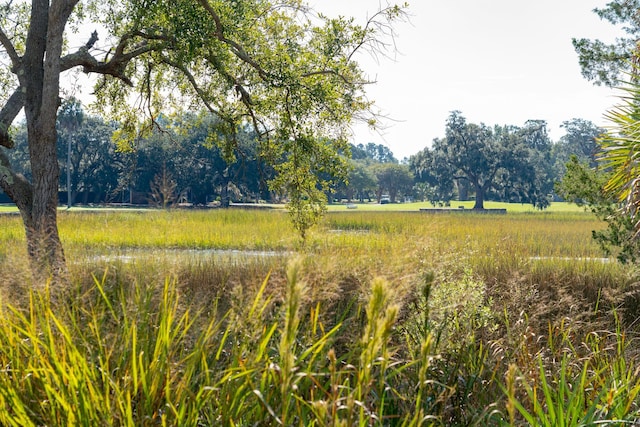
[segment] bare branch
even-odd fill
[[[116,47],[114,55],[107,60],[100,61],[93,56],[89,51],[98,39],[97,32],[94,31],[89,41],[76,52],[64,56],[61,60],[61,70],[65,71],[78,66],[82,66],[85,73],[93,73],[105,75],[110,75],[122,81],[128,85],[133,87],[133,82],[125,73],[126,68],[130,61],[151,51],[158,50],[158,47],[151,44],[144,40],[134,45],[130,51],[125,52],[128,44],[133,37],[138,36],[144,36],[152,39],[161,40],[163,38],[144,35],[141,33],[130,33],[123,36]]]
[[[94,30],[91,35],[91,36],[89,40],[85,45],[84,48],[88,50],[92,49],[95,44],[99,39],[97,31]]]
[[[133,82],[125,73],[125,69],[131,60],[144,54],[154,50],[152,46],[144,44],[137,47],[133,50],[125,54],[121,52],[115,55],[107,61],[100,61],[90,54],[87,49],[83,47],[79,50],[62,58],[61,63],[61,70],[65,71],[78,66],[82,66],[85,73],[93,73],[106,75],[110,75],[121,80],[129,86],[133,86]]]
[[[407,14],[397,6],[387,6],[374,13],[367,21],[363,29],[362,36],[356,45],[348,56],[349,62],[355,54],[362,49],[366,49],[375,59],[380,55],[392,59],[387,52],[390,48],[389,44],[381,40],[380,36],[388,37],[394,47],[393,51],[396,50],[395,46],[396,32],[390,22],[392,15],[402,20],[408,19]],[[378,38],[370,36],[373,34],[378,34]]]

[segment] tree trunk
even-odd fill
[[[28,134],[33,175],[33,182],[29,183],[23,176],[10,172],[8,158],[0,152],[0,186],[19,209],[26,232],[27,248],[31,270],[35,283],[42,283],[49,279],[54,283],[60,283],[66,279],[67,273],[64,254],[60,240],[57,227],[58,175],[59,175],[57,159],[55,153],[55,136],[42,136],[38,126],[29,126]]]
[[[398,191],[395,189],[390,189],[389,194],[390,199],[390,203],[395,203]]]
[[[23,58],[24,74],[19,75],[21,85],[24,91],[24,109],[27,126],[28,145],[33,179],[29,191],[12,191],[12,197],[19,209],[25,225],[28,252],[34,279],[38,281],[49,279],[56,283],[62,282],[66,276],[66,263],[57,227],[57,214],[59,171],[56,148],[57,141],[56,126],[57,113],[59,105],[59,78],[61,67],[60,62],[65,24],[77,0],[70,0],[55,2],[50,6],[48,0],[33,0],[32,5],[30,25]]]
[[[476,210],[484,210],[484,194],[485,192],[483,186],[479,185],[479,183],[474,183],[475,195],[475,203],[473,209]]]
[[[66,267],[64,254],[57,227],[58,184],[59,178],[59,171],[56,153],[55,125],[52,138],[50,134],[43,134],[41,129],[29,130],[30,151],[33,179],[33,196],[30,208],[21,211],[25,225],[27,240],[27,247],[32,269],[36,278],[43,279],[51,278],[56,283],[66,276]]]

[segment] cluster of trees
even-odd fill
[[[200,115],[184,113],[172,119],[159,117],[155,128],[136,141],[134,145],[125,150],[118,149],[112,138],[119,127],[116,123],[105,121],[102,117],[86,114],[78,99],[69,99],[62,104],[58,118],[58,144],[57,157],[61,172],[59,184],[61,200],[69,204],[106,203],[147,203],[164,206],[181,202],[205,204],[216,199],[223,203],[263,199],[269,200],[274,195],[267,189],[267,182],[273,178],[273,170],[260,158],[256,133],[248,126],[237,131],[237,144],[234,153],[226,153],[214,142],[219,135],[216,120],[206,113]],[[15,132],[15,149],[11,151],[10,159],[16,171],[31,180],[32,176],[28,155],[27,133],[25,123],[20,123]]]
[[[347,180],[336,187],[333,197],[349,201],[356,200],[361,202],[374,200],[380,203],[383,199],[383,195],[388,197],[388,201],[392,203],[399,201],[404,197],[411,196],[414,178],[412,172],[407,164],[401,164],[394,156],[389,148],[381,144],[369,143],[365,145],[361,144],[351,146],[351,152],[350,169]]]
[[[59,180],[60,200],[69,204],[112,203],[152,204],[164,207],[182,202],[198,205],[203,205],[215,201],[225,206],[232,202],[282,201],[288,195],[271,189],[268,184],[276,177],[276,173],[259,150],[258,138],[252,128],[247,126],[237,131],[237,144],[233,153],[227,153],[215,142],[222,138],[215,119],[205,112],[201,114],[183,113],[171,119],[164,117],[157,118],[157,127],[136,141],[134,146],[121,150],[112,139],[119,126],[98,116],[86,114],[79,100],[72,98],[62,102],[57,124],[58,140],[57,158],[61,172]],[[380,200],[383,195],[389,195],[391,203],[413,193],[414,176],[409,166],[398,161],[388,147],[381,144],[350,145],[349,173],[347,180],[339,180],[328,174],[325,179],[334,183],[325,193],[329,199]],[[28,179],[32,178],[28,152],[26,123],[20,123],[15,129],[15,147],[9,157],[16,171]]]
[[[287,195],[270,189],[268,184],[277,175],[259,150],[258,137],[249,125],[237,130],[235,151],[227,154],[217,142],[222,136],[217,122],[210,114],[183,113],[172,118],[158,117],[157,126],[126,150],[118,149],[112,138],[120,126],[99,116],[86,114],[79,100],[72,98],[63,102],[57,120],[60,201],[70,204],[107,203],[147,203],[164,207],[182,202],[201,206],[216,200],[224,207],[230,202],[278,201]],[[334,184],[325,192],[329,200],[397,202],[407,199],[428,200],[434,204],[447,204],[451,199],[464,200],[475,198],[476,208],[481,209],[485,199],[533,204],[545,208],[554,192],[554,183],[562,178],[571,154],[585,164],[595,165],[596,137],[604,131],[587,120],[575,119],[563,123],[566,133],[556,144],[548,138],[545,122],[530,120],[523,127],[487,125],[468,123],[458,111],[451,114],[446,124],[446,136],[401,163],[387,146],[374,143],[351,145],[348,178],[342,181],[328,175],[324,178]],[[16,172],[31,180],[26,124],[20,123],[15,132],[15,148],[9,156]]]
[[[594,164],[597,150],[596,138],[604,131],[591,122],[581,119],[573,119],[563,123],[566,134],[554,143],[548,137],[546,121],[530,120],[521,127],[511,125],[490,127],[484,124],[468,123],[459,111],[453,111],[446,122],[446,137],[434,140],[433,144],[410,158],[409,163],[416,176],[417,186],[432,203],[448,203],[451,199],[466,200],[472,195],[475,200],[474,209],[484,209],[484,201],[488,199],[509,202],[530,203],[539,208],[546,208],[554,196],[554,184],[562,178],[566,169],[565,165],[572,154],[589,163]]]
[[[447,205],[452,200],[475,200],[475,209],[484,209],[484,200],[489,200],[532,204],[542,209],[548,206],[551,200],[561,198],[554,186],[563,179],[567,169],[566,165],[573,155],[580,162],[595,167],[598,148],[596,140],[605,131],[588,120],[575,118],[562,123],[565,133],[556,143],[549,138],[546,121],[530,120],[521,127],[511,125],[490,127],[484,124],[468,123],[459,111],[453,111],[447,121],[444,138],[434,139],[433,144],[400,163],[385,146],[372,144],[352,146],[352,161],[347,183],[336,188],[335,197],[348,200],[376,200],[380,202],[383,195],[387,195],[391,204],[404,199],[427,200],[434,205]]]
[[[205,112],[201,114],[183,113],[173,118],[159,117],[155,128],[126,149],[120,149],[112,139],[119,126],[99,116],[87,114],[78,99],[71,98],[64,101],[58,114],[57,129],[58,140],[57,157],[61,173],[59,179],[60,201],[67,204],[116,203],[151,204],[165,207],[182,202],[201,206],[214,201],[225,207],[230,202],[282,201],[286,199],[287,194],[271,190],[268,184],[277,174],[259,150],[258,137],[249,125],[238,130],[234,153],[226,153],[217,141],[222,138],[216,120]],[[414,177],[409,165],[400,163],[388,147],[381,144],[368,143],[349,146],[350,160],[348,178],[342,181],[328,175],[324,178],[334,183],[325,193],[330,200],[338,199],[380,201],[383,195],[389,195],[391,203],[413,194]],[[14,135],[15,147],[8,155],[16,172],[28,179],[32,178],[28,152],[26,123],[16,125]]]

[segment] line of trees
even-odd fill
[[[216,143],[222,136],[215,120],[208,114],[184,113],[171,118],[158,117],[157,127],[127,150],[118,150],[112,138],[119,126],[98,116],[87,114],[78,100],[71,98],[62,103],[57,121],[60,201],[67,204],[116,203],[150,204],[165,207],[180,203],[203,205],[213,203],[226,206],[231,202],[281,201],[287,195],[270,190],[268,184],[277,174],[262,157],[255,132],[250,126],[237,130],[237,150],[228,154]],[[346,181],[327,175],[325,181],[334,183],[326,193],[329,201],[371,201],[396,203],[406,200],[427,200],[435,204],[448,204],[452,200],[476,200],[476,209],[483,209],[485,199],[532,204],[543,209],[555,195],[553,185],[564,176],[570,156],[575,155],[578,161],[595,166],[596,138],[603,130],[583,119],[573,119],[562,124],[567,133],[554,143],[549,139],[545,121],[529,120],[523,126],[490,126],[467,122],[460,112],[454,111],[446,122],[445,137],[434,140],[430,146],[400,163],[388,147],[374,143],[350,145],[349,173]],[[25,124],[20,124],[15,131],[16,148],[11,152],[11,161],[17,172],[31,179]]]
[[[158,126],[145,137],[137,140],[134,146],[124,150],[118,149],[112,138],[118,128],[117,124],[86,113],[78,100],[69,98],[60,108],[57,126],[58,137],[57,154],[61,174],[59,182],[60,200],[69,204],[120,203],[152,204],[166,207],[181,202],[204,204],[216,200],[223,204],[235,201],[270,200],[277,196],[267,189],[266,181],[273,179],[274,171],[260,158],[255,132],[248,126],[237,131],[237,148],[232,155],[216,145],[217,123],[208,113],[199,115],[186,113],[172,119],[161,117],[157,119]],[[26,127],[24,123],[16,127],[15,138],[16,147],[11,153],[11,161],[17,171],[30,180],[32,176],[28,153]]]
[[[215,119],[205,112],[200,114],[184,113],[173,118],[161,117],[157,119],[157,127],[144,138],[139,138],[131,148],[124,150],[119,149],[112,139],[119,126],[98,116],[87,114],[78,100],[73,98],[65,101],[60,109],[57,126],[58,143],[57,156],[61,172],[59,180],[60,199],[61,203],[78,204],[125,203],[148,204],[165,207],[182,202],[195,205],[218,204],[224,207],[231,202],[277,202],[286,199],[287,194],[271,190],[268,184],[277,174],[260,152],[256,134],[250,126],[237,130],[237,145],[233,153],[228,153],[216,142],[222,138]],[[339,199],[378,200],[388,193],[392,202],[412,194],[414,179],[409,165],[400,163],[386,145],[369,143],[350,146],[350,172],[347,180],[339,180],[332,176],[326,176],[325,180],[335,182],[326,195],[331,200]],[[22,174],[29,180],[32,176],[28,153],[26,126],[23,122],[15,128],[15,147],[9,155],[16,172]]]

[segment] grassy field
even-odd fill
[[[572,203],[560,202],[553,202],[548,208],[543,211],[538,210],[529,204],[518,204],[501,202],[485,201],[485,209],[506,209],[508,213],[525,212],[535,213],[544,212],[583,212],[584,208],[578,206]],[[413,202],[409,203],[380,204],[376,203],[358,203],[350,204],[359,210],[374,211],[418,211],[421,209],[427,209],[442,208],[444,207],[434,206],[428,202]],[[466,209],[472,209],[474,205],[475,201],[452,201],[450,205],[447,209],[458,209],[463,206]],[[329,211],[335,211],[354,210],[347,208],[347,204],[334,204],[329,206]]]
[[[635,269],[608,259],[591,239],[591,230],[604,226],[591,215],[561,204],[546,212],[508,210],[508,215],[456,214],[432,215],[418,212],[418,203],[406,212],[391,210],[404,205],[371,206],[375,211],[334,206],[304,243],[296,237],[284,211],[213,210],[209,211],[60,211],[60,231],[69,263],[70,283],[67,289],[44,289],[31,285],[19,216],[0,216],[0,308],[0,365],[10,367],[0,380],[0,425],[257,425],[592,425],[596,423],[632,424],[639,418],[636,332],[640,306]]]
[[[531,204],[517,204],[500,202],[486,201],[485,208],[490,209],[507,209],[508,213],[523,212],[529,212],[533,213],[542,212],[583,212],[584,209],[572,203],[560,202],[553,202],[548,208],[543,211],[536,209]],[[435,207],[429,202],[413,202],[409,203],[379,204],[377,203],[353,203],[359,210],[372,211],[418,211],[421,209],[431,209]],[[465,209],[472,209],[474,205],[474,201],[453,201],[449,208],[456,209],[463,205]],[[328,211],[332,212],[337,211],[350,211],[354,209],[347,209],[347,204],[343,203],[337,203],[328,206]],[[72,207],[71,211],[90,211],[105,210],[104,208],[98,207]],[[17,212],[17,208],[12,205],[0,205],[0,212]],[[279,208],[284,208],[284,205],[264,205]],[[66,207],[60,209],[67,211]]]

